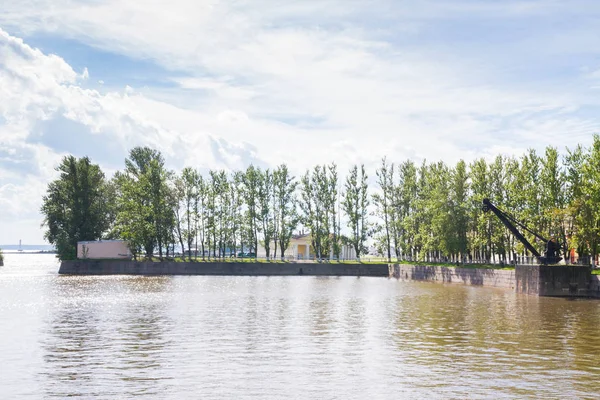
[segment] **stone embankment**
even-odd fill
[[[590,296],[600,298],[600,276],[596,275],[592,275],[590,281],[590,288],[589,290]]]
[[[470,285],[494,287],[512,289],[519,293],[541,296],[560,297],[593,297],[600,298],[600,276],[592,275],[589,267],[574,265],[546,266],[536,265],[518,265],[515,270],[485,269],[452,267],[396,264],[390,264],[390,276],[403,280],[424,281],[446,283],[457,283]]]
[[[495,287],[511,289],[515,288],[515,270],[483,269],[452,267],[416,265],[394,264],[390,264],[390,276],[398,279],[418,281],[427,281],[445,283],[458,283],[471,285]]]
[[[73,275],[212,275],[235,276],[286,276],[297,275],[320,276],[354,276],[393,277],[401,280],[426,281],[444,283],[454,283],[510,289],[520,293],[543,296],[578,297],[600,297],[600,276],[592,275],[589,268],[578,266],[517,266],[516,270],[485,269],[401,264],[358,264],[312,263],[216,262],[149,262],[125,260],[75,260],[62,262],[58,274]]]
[[[220,275],[263,276],[309,275],[316,276],[362,276],[389,277],[388,264],[334,264],[300,263],[220,262],[150,262],[123,260],[74,260],[62,262],[58,274],[85,275]]]

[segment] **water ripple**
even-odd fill
[[[596,398],[600,373],[600,301],[571,301],[520,296],[509,291],[436,284],[420,284],[373,278],[247,277],[57,277],[56,264],[49,256],[24,256],[17,259],[22,265],[0,269],[0,349],[2,398],[55,398],[74,397],[107,399],[136,397],[166,399],[204,398],[275,399],[500,398]]]

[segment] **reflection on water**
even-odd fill
[[[370,398],[478,398],[501,397],[594,398],[600,389],[600,301],[523,297],[504,290],[401,282],[379,278],[245,277],[68,277],[56,275],[57,265],[50,256],[13,256],[0,273],[0,348],[2,398],[27,398],[79,396],[83,398],[272,398],[359,399]]]
[[[41,346],[44,351],[45,366],[40,378],[47,386],[46,395],[63,397],[71,395],[87,397],[110,396],[156,395],[168,391],[169,382],[173,377],[165,373],[169,361],[164,357],[164,349],[169,343],[173,324],[165,310],[165,303],[159,300],[161,294],[169,290],[170,279],[162,277],[144,278],[114,278],[95,279],[87,277],[61,277],[52,282],[51,291],[65,300],[64,307],[55,308],[46,325],[47,329],[41,341]],[[105,386],[105,380],[116,378],[110,386]]]

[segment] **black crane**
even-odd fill
[[[486,197],[483,201],[483,209],[485,212],[492,211],[515,237],[536,257],[541,264],[555,264],[561,261],[562,257],[560,255],[560,246],[555,239],[546,239],[523,224],[508,214],[500,210],[489,201]],[[533,235],[544,243],[545,243],[544,255],[541,255],[537,250],[520,232],[515,225],[520,227]]]

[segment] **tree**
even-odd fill
[[[468,232],[468,202],[469,188],[466,164],[463,160],[460,160],[454,169],[451,174],[450,200],[451,218],[451,228],[450,245],[451,251],[459,260],[467,255],[468,249],[467,230]]]
[[[567,214],[564,212],[566,208],[565,184],[566,178],[565,173],[561,167],[560,158],[559,154],[556,148],[550,147],[546,147],[545,156],[541,161],[542,167],[540,174],[540,181],[541,197],[540,201],[541,213],[541,232],[549,238],[556,238],[561,244],[566,244],[567,237],[566,233],[567,223]],[[566,246],[563,246],[564,251],[563,256],[566,260],[568,257],[568,252]]]
[[[243,172],[237,171],[232,174],[230,188],[230,194],[231,204],[230,208],[231,216],[231,237],[233,254],[237,254],[238,235],[239,237],[243,252],[243,242],[242,235],[244,231],[244,220],[242,211],[242,207],[244,203],[243,194]]]
[[[174,210],[176,217],[176,226],[177,234],[184,256],[186,252],[186,244],[189,259],[191,262],[192,250],[192,246],[196,233],[196,227],[194,223],[194,207],[197,202],[198,193],[197,189],[198,175],[194,169],[188,167],[183,169],[181,176],[174,180],[174,192],[177,202]]]
[[[581,223],[588,222],[585,219],[580,221],[579,219],[586,207],[583,194],[583,166],[586,160],[586,154],[582,146],[578,145],[574,150],[568,150],[568,153],[564,160],[566,185],[565,192],[565,198],[566,208],[564,212],[566,219],[566,232],[568,248],[575,248],[578,254],[582,256],[587,254],[587,245],[580,231]]]
[[[331,227],[327,229],[331,234],[326,236],[330,244],[327,246],[329,250],[326,254],[332,254],[337,260],[339,258],[341,250],[340,241],[340,224],[339,220],[340,216],[339,208],[338,187],[338,180],[337,167],[334,162],[327,167],[327,172],[325,176],[323,191],[320,192],[324,195],[324,204],[326,212],[326,224]]]
[[[246,213],[246,234],[250,242],[251,249],[256,253],[258,248],[258,241],[259,205],[259,190],[261,173],[260,169],[250,165],[245,172],[242,178],[243,194],[245,203],[247,208]]]
[[[225,256],[225,250],[228,240],[229,221],[230,213],[229,209],[230,201],[230,197],[229,184],[226,173],[222,170],[218,171],[211,170],[209,173],[210,178],[209,185],[207,189],[207,221],[208,235],[210,244],[209,249],[209,255],[220,258]]]
[[[470,240],[475,259],[490,261],[491,256],[490,250],[491,238],[489,228],[489,222],[490,216],[482,211],[481,206],[483,199],[490,197],[490,188],[488,172],[488,166],[485,160],[481,158],[474,161],[470,166],[470,179],[472,194],[472,198],[470,210],[470,229],[471,235]]]
[[[520,219],[528,226],[535,230],[542,225],[541,202],[540,177],[541,160],[534,149],[529,149],[526,154],[521,157],[521,173],[523,178],[521,188],[523,196],[521,201],[524,208]],[[535,243],[536,238],[527,232],[523,232],[524,236],[532,243]],[[529,255],[527,250],[525,254]]]
[[[594,135],[593,143],[591,148],[586,156],[582,166],[581,199],[579,208],[580,214],[576,217],[578,228],[578,240],[586,244],[587,249],[592,258],[592,263],[595,261],[600,243],[600,135]]]
[[[328,254],[328,239],[329,233],[328,226],[329,222],[327,209],[328,205],[327,199],[329,194],[323,192],[328,188],[327,171],[326,166],[315,166],[312,173],[308,170],[301,180],[300,192],[301,196],[300,207],[302,211],[302,223],[310,230],[312,247],[318,260],[322,259],[323,255]]]
[[[170,190],[168,182],[173,174],[165,169],[164,160],[160,152],[146,147],[136,147],[130,151],[129,157],[125,162],[126,167],[124,173],[118,172],[115,178],[119,188],[117,222],[116,230],[120,233],[121,237],[127,241],[132,252],[135,257],[142,248],[147,258],[151,258],[156,247],[159,252],[159,258],[163,258],[163,251],[167,246],[175,225],[175,215],[173,206],[170,202]]]
[[[270,248],[271,242],[275,234],[274,229],[274,218],[272,206],[273,190],[273,176],[268,168],[265,171],[260,173],[258,189],[258,218],[261,224],[262,228],[264,246],[267,260],[271,258]]]
[[[295,193],[298,185],[294,177],[290,175],[288,168],[284,163],[274,171],[273,176],[274,194],[273,192],[275,218],[276,222],[275,234],[276,242],[278,239],[281,257],[283,261],[285,252],[289,246],[292,234],[299,221],[298,214],[296,208],[296,200]]]
[[[520,199],[522,196],[522,186],[519,161],[514,156],[509,158],[505,159],[504,172],[505,179],[504,190],[504,207],[515,216],[518,216],[520,203]],[[517,259],[517,246],[516,239],[512,233],[508,229],[504,229],[504,235],[506,239],[507,247],[507,253],[510,253],[510,259],[513,261]]]
[[[396,190],[397,194],[397,202],[396,206],[398,210],[396,214],[398,218],[396,222],[396,230],[401,252],[404,257],[409,256],[412,260],[416,255],[415,240],[417,235],[416,222],[416,217],[418,194],[417,169],[415,165],[410,159],[401,164],[398,171],[399,177],[399,183]]]
[[[108,231],[113,221],[109,218],[113,214],[110,209],[112,203],[108,196],[108,189],[104,174],[98,165],[92,163],[88,157],[77,159],[71,155],[63,158],[61,163],[56,169],[60,174],[59,178],[48,185],[47,192],[43,199],[41,211],[44,216],[44,221],[43,225],[47,227],[45,238],[49,243],[56,246],[58,257],[62,260],[68,260],[77,258],[77,241],[91,241],[101,239]]]
[[[197,236],[196,239],[196,248],[200,241],[200,249],[202,253],[202,259],[205,260],[206,251],[207,223],[207,215],[206,208],[208,196],[208,189],[207,184],[202,175],[198,174],[198,178],[196,182],[196,189],[198,194],[195,200],[194,208],[194,212]]]
[[[381,192],[372,195],[373,202],[377,208],[377,214],[384,223],[382,228],[384,233],[385,244],[387,251],[388,262],[391,262],[390,220],[390,206],[389,202],[393,189],[394,165],[389,166],[385,157],[384,157],[380,168],[376,171],[377,181]]]
[[[351,231],[351,236],[348,241],[353,245],[357,259],[363,252],[364,244],[367,239],[367,233],[368,229],[367,220],[367,208],[369,204],[367,190],[367,175],[363,164],[361,167],[361,172],[359,177],[358,168],[355,164],[351,169],[346,179],[342,202],[341,206],[348,219],[348,227]]]

